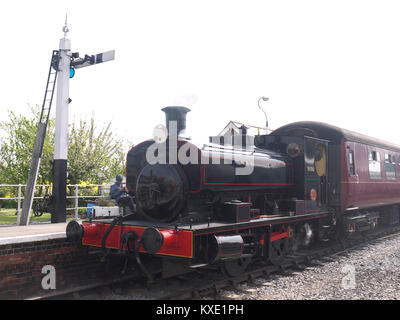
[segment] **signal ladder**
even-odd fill
[[[32,206],[34,194],[43,148],[47,126],[50,114],[52,102],[54,94],[58,71],[58,66],[60,58],[58,50],[53,50],[51,60],[43,103],[40,117],[36,133],[32,158],[29,173],[27,185],[25,193],[21,217],[18,217],[18,225],[29,225],[30,213]]]

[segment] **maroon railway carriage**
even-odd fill
[[[343,231],[349,234],[355,231],[373,230],[377,225],[398,223],[399,217],[398,207],[400,190],[399,162],[400,148],[342,129],[316,122],[298,122],[281,127],[271,134],[249,137],[244,129],[241,135],[233,137],[247,143],[242,145],[225,143],[226,137],[215,137],[209,141],[218,142],[197,146],[181,135],[185,128],[187,108],[179,107],[164,108],[167,118],[167,129],[171,120],[177,123],[176,136],[170,135],[166,142],[157,144],[151,139],[132,148],[127,154],[127,187],[128,193],[120,205],[132,209],[130,213],[110,219],[93,219],[79,224],[73,221],[67,227],[67,237],[84,245],[101,247],[107,256],[117,253],[124,253],[127,262],[133,260],[151,281],[156,276],[166,277],[206,266],[221,266],[226,273],[232,276],[244,271],[250,261],[279,264],[288,253],[332,238]],[[147,153],[149,149],[160,159],[167,159],[167,162],[149,162]],[[253,170],[245,174],[238,174],[238,169],[245,169],[250,162]],[[186,156],[182,158],[173,156],[174,152]],[[173,163],[170,158],[178,158]]]
[[[277,136],[285,135],[298,136],[310,136],[328,140],[329,144],[328,187],[328,206],[334,210],[337,217],[342,219],[344,229],[349,232],[353,232],[357,229],[367,229],[374,228],[380,219],[383,224],[395,224],[399,222],[400,187],[400,146],[399,146],[364,135],[323,123],[305,121],[286,125],[274,131],[272,135]]]

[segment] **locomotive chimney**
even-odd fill
[[[176,129],[176,133],[179,137],[185,134],[186,126],[186,116],[190,109],[185,107],[177,106],[170,106],[162,109],[162,111],[164,111],[166,115],[166,126],[168,130],[168,134],[172,134],[175,132],[171,132],[170,127],[175,121]]]

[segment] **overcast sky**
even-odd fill
[[[0,1],[1,66],[0,89],[0,118],[7,119],[7,108],[21,113],[30,111],[28,105],[42,104],[52,49],[58,49],[66,12],[73,53],[93,54],[116,49],[115,61],[77,70],[70,84],[70,120],[88,117],[93,113],[100,125],[111,120],[116,134],[136,143],[152,136],[153,127],[164,121],[163,107],[177,103],[180,97],[197,97],[187,118],[187,130],[196,140],[217,134],[230,119],[263,127],[265,120],[264,114],[257,108],[257,101],[262,95],[271,98],[265,103],[271,128],[275,128],[294,121],[311,120],[324,122],[400,144],[399,112],[400,100],[400,1],[373,1],[322,1],[232,1],[151,0],[141,1],[15,1]]]

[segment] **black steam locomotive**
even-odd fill
[[[378,219],[387,224],[399,223],[399,196],[381,206],[382,198],[359,206],[354,202],[348,203],[347,189],[341,186],[350,165],[345,146],[356,138],[358,143],[366,145],[366,137],[328,125],[311,122],[296,123],[281,128],[268,135],[248,136],[245,127],[241,127],[241,134],[210,137],[210,142],[199,147],[185,137],[186,115],[190,110],[183,107],[167,107],[162,110],[166,113],[168,137],[163,141],[148,140],[132,148],[127,154],[126,173],[127,194],[122,204],[130,208],[130,214],[113,218],[84,221],[81,225],[74,221],[67,225],[67,237],[88,246],[102,247],[107,254],[125,251],[127,261],[132,258],[151,281],[156,276],[166,277],[211,265],[220,266],[226,274],[233,276],[242,273],[251,261],[279,264],[288,253],[344,234],[348,235],[357,231],[368,231],[376,228]],[[375,214],[378,206],[382,207],[381,216]],[[400,149],[391,146],[393,152],[400,153]],[[386,148],[390,145],[380,145]]]

